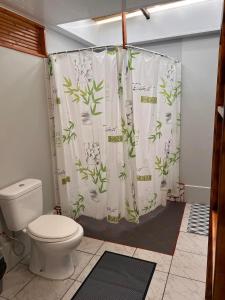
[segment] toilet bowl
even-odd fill
[[[68,217],[60,215],[42,215],[42,184],[40,180],[34,179],[26,179],[0,190],[0,204],[8,229],[12,231],[18,231],[22,230],[27,233],[31,241],[31,255],[29,268],[31,272],[46,278],[63,280],[71,276],[74,271],[74,265],[75,253],[73,250],[80,244],[83,234],[83,227],[77,223],[72,219]]]
[[[46,278],[60,280],[68,278],[74,273],[74,264],[75,254],[73,251],[79,244],[83,235],[83,228],[78,223],[67,217],[59,215],[43,215],[29,224],[26,231],[31,240],[31,255],[29,268],[31,272]]]

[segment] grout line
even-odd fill
[[[175,252],[178,251],[184,252],[187,253],[196,255],[200,256],[207,257],[207,255],[198,254],[193,252],[189,252],[184,250],[178,249],[176,247]],[[174,255],[173,256],[174,258]]]
[[[138,248],[135,248],[134,252],[132,256],[133,258]]]
[[[60,299],[62,300],[65,295],[72,286],[73,285],[75,281],[72,281],[71,285],[69,285],[68,290],[67,288],[65,292]],[[66,282],[68,280],[72,280],[69,278],[67,280],[66,278]]]
[[[189,251],[177,248],[176,247],[175,252],[176,250],[188,253],[197,255],[202,256],[206,256],[207,258],[207,254],[201,254],[194,252]]]
[[[173,273],[169,273],[169,274],[177,277],[186,279],[190,280],[195,281],[206,284],[206,282],[199,280],[188,277],[178,275]]]
[[[82,250],[78,250],[76,249],[71,251],[75,251],[83,253],[88,254],[93,256],[97,254],[89,253],[91,252],[86,252]]]
[[[103,241],[103,242],[99,248],[97,250],[94,255],[97,255],[97,253],[100,249],[105,243],[105,241]]]
[[[77,273],[76,279],[75,279],[71,277],[75,274],[73,273],[69,279],[71,279],[75,281],[76,281],[79,276],[80,276],[83,271],[87,266],[90,262],[94,256],[89,260],[88,261],[86,265],[85,265],[79,273],[78,275]]]
[[[6,271],[6,274],[10,273],[12,271],[20,264],[25,265],[20,262],[24,259],[24,257],[18,261],[10,270]]]
[[[167,273],[167,275],[164,287],[162,295],[162,298],[161,299],[163,300],[164,297],[167,284],[169,275],[169,273]]]
[[[173,255],[170,262],[170,266],[168,272],[168,273],[165,284],[163,292],[162,299],[164,298],[165,293],[167,285],[170,272],[173,260],[174,256],[175,255]]]
[[[32,273],[28,270],[32,275],[35,275],[30,279],[32,280],[30,280],[16,293],[13,297],[17,296],[24,288],[25,290],[25,287],[31,283],[37,276]]]
[[[105,242],[104,240],[97,240],[102,242],[100,246],[98,248],[94,254],[92,253],[86,252],[82,250],[76,249],[74,249],[74,250],[83,252],[94,255],[98,255],[96,254],[103,245]],[[83,237],[89,238],[91,237],[87,237],[85,236]],[[91,239],[93,239],[92,237]]]

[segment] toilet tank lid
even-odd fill
[[[15,199],[37,188],[41,186],[42,184],[41,180],[28,178],[20,181],[16,183],[6,187],[0,190],[0,200],[10,200]]]

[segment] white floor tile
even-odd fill
[[[177,243],[176,248],[177,250],[181,250],[197,254],[202,255],[207,255],[208,241],[208,237],[206,236],[195,234],[184,232],[180,232]]]
[[[74,281],[70,279],[62,280],[48,280],[41,277],[37,276],[21,291],[16,295],[15,300],[60,300],[67,291],[72,285]]]
[[[91,260],[84,270],[81,273],[77,279],[77,281],[82,282],[86,279],[89,274],[100,258],[100,256],[96,255],[91,259]]]
[[[74,295],[81,285],[82,283],[77,281],[73,283],[73,284],[67,292],[62,299],[63,300],[71,300]]]
[[[8,299],[12,299],[26,284],[34,278],[33,274],[29,272],[27,266],[20,264],[18,264],[18,265],[3,277],[3,291],[1,295],[1,296],[6,298]]]
[[[155,252],[138,248],[135,252],[134,255],[134,257],[145,260],[149,261],[154,262],[158,265],[156,265],[156,270],[168,273],[169,271],[170,266],[172,258],[172,256]]]
[[[180,231],[187,232],[188,223],[189,215],[190,217],[191,204],[187,203],[186,203],[184,212],[183,217],[181,224]]]
[[[192,204],[190,203],[186,203],[185,208],[184,214],[190,214],[190,212]]]
[[[77,251],[73,251],[73,256],[75,268],[74,274],[70,277],[73,279],[76,279],[87,265],[90,261],[92,259],[93,255],[88,253]]]
[[[182,251],[176,249],[173,259],[170,271],[170,273],[175,275],[205,282],[206,278],[206,273],[207,257],[205,256],[195,254]]]
[[[155,271],[148,291],[146,296],[145,300],[161,300],[163,296],[163,294],[165,287],[168,274],[163,272]]]
[[[165,293],[163,299],[164,300],[204,300],[205,298],[205,284],[201,282],[184,278],[169,274],[168,281],[166,287]]]
[[[105,251],[110,251],[116,253],[122,254],[123,255],[132,256],[134,253],[136,248],[124,245],[108,242],[104,242],[104,243],[101,247],[96,254],[98,255],[102,255]]]
[[[185,216],[184,215],[181,223],[180,230],[182,232],[187,232],[188,222],[188,220],[189,218]]]
[[[76,250],[78,250],[93,254],[97,254],[96,253],[101,246],[102,246],[103,242],[102,240],[99,240],[87,237],[83,237],[81,242],[79,246],[78,246]]]

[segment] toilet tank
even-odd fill
[[[42,215],[43,209],[42,183],[39,179],[25,179],[19,182],[18,182],[0,190],[0,206],[7,226],[9,230],[14,231],[18,231],[26,228],[29,223],[38,217]]]

